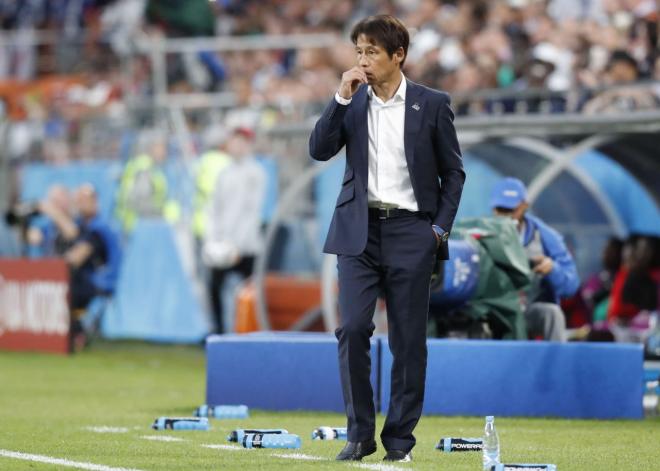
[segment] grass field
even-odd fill
[[[320,425],[342,426],[342,415],[323,413],[279,413],[252,411],[250,419],[243,421],[214,421],[210,432],[160,432],[149,429],[153,419],[163,415],[190,415],[193,409],[204,402],[205,380],[205,362],[202,348],[124,343],[97,343],[83,353],[70,357],[0,352],[0,470],[67,469],[64,462],[49,464],[9,457],[10,451],[86,463],[81,469],[113,470],[118,468],[156,471],[165,470],[272,469],[291,470],[359,469],[357,465],[334,462],[333,458],[345,443],[336,441],[321,442],[309,440],[311,430]],[[660,469],[660,422],[657,418],[640,421],[593,421],[496,418],[504,462],[548,462],[557,464],[560,470],[594,470],[639,471]],[[479,453],[445,454],[433,449],[439,438],[445,436],[480,436],[484,418],[423,417],[416,431],[417,442],[413,464],[382,465],[383,449],[365,459],[361,466],[366,469],[479,470],[481,457]],[[227,447],[226,434],[236,427],[282,427],[303,437],[301,450],[247,450]],[[175,441],[157,441],[149,437],[172,437]],[[300,455],[319,458],[305,461]]]

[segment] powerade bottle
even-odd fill
[[[445,452],[479,452],[483,450],[483,438],[465,438],[445,437],[440,439],[439,443],[436,445],[436,449]]]
[[[494,416],[487,416],[484,432],[483,441],[483,469],[490,471],[494,468],[493,467],[500,463],[500,450],[498,434],[495,428],[494,420]]]
[[[296,449],[301,447],[301,440],[299,436],[294,434],[268,434],[258,433],[254,434],[248,433],[243,436],[242,444],[244,448],[279,448]]]
[[[245,405],[223,405],[211,406],[204,404],[194,411],[192,414],[198,417],[207,417],[219,419],[243,419],[249,417],[249,408]]]
[[[264,434],[288,434],[288,431],[284,429],[238,429],[231,431],[227,437],[227,441],[232,442],[242,442],[243,438],[246,434],[255,434],[259,433]]]
[[[311,435],[312,439],[317,440],[347,440],[347,428],[338,428],[323,426],[314,430]]]
[[[156,430],[209,430],[208,418],[204,417],[199,418],[195,417],[176,417],[172,418],[166,417],[160,417],[154,421],[152,428]]]

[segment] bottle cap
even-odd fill
[[[489,422],[494,422],[494,416],[486,416],[486,421]]]

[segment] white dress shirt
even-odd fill
[[[401,83],[393,97],[385,103],[377,96],[370,85],[368,89],[368,202],[372,204],[378,202],[417,212],[418,207],[413,190],[408,169],[404,146],[404,133],[406,82],[405,76],[401,73]],[[353,99],[345,99],[337,93],[334,97],[338,103],[344,105],[349,105]]]

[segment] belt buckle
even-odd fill
[[[390,207],[382,207],[378,209],[380,210],[379,218],[381,220],[385,220],[389,218],[390,216]],[[384,211],[385,215],[383,217],[383,213]]]

